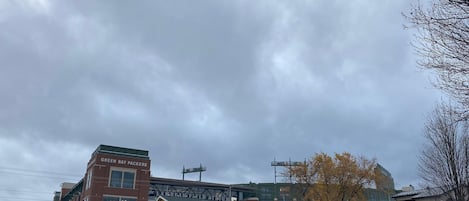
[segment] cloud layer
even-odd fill
[[[411,33],[402,29],[403,19],[400,13],[408,9],[408,1],[353,1],[345,2],[317,0],[288,2],[278,1],[203,1],[196,4],[182,1],[98,2],[31,1],[7,1],[0,4],[0,97],[0,160],[5,162],[0,171],[7,180],[0,181],[0,197],[12,197],[22,185],[32,189],[41,200],[49,200],[62,181],[78,181],[93,150],[101,143],[150,150],[153,176],[179,178],[182,167],[204,165],[208,168],[203,180],[224,183],[273,182],[273,171],[269,164],[275,158],[279,160],[303,160],[318,152],[347,152],[376,159],[393,174],[398,188],[417,181],[416,160],[422,138],[421,130],[425,115],[441,96],[429,85],[426,74],[415,69],[415,59],[410,46]]]

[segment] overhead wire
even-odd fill
[[[12,174],[24,176],[41,177],[69,180],[70,179],[77,180],[78,178],[78,180],[83,176],[75,175],[77,174],[57,173],[47,171],[35,170],[29,170],[17,168],[4,167],[0,166],[0,174]]]
[[[37,177],[55,179],[66,180],[79,181],[83,176],[75,174],[68,173],[47,171],[41,170],[26,169],[9,167],[4,166],[0,166],[0,174],[5,175],[15,175],[16,180],[18,176],[33,177]],[[0,186],[0,193],[0,200],[5,201],[20,201],[24,200],[39,201],[51,201],[49,200],[45,200],[38,197],[44,197],[47,195],[51,197],[53,196],[53,191],[49,192],[39,191],[24,191],[13,189],[4,188],[3,186]],[[21,197],[22,196],[15,197],[11,197],[10,194],[26,195],[26,194],[30,195],[33,194],[39,196],[37,197]]]
[[[48,171],[38,170],[25,169],[19,168],[15,168],[3,166],[0,166],[0,170],[6,170],[17,171],[30,172],[34,172],[38,173],[54,175],[71,176],[75,177],[80,175],[69,173],[64,173]]]
[[[22,193],[35,194],[53,194],[53,192],[37,191],[26,191],[11,189],[4,189],[0,188],[0,192],[18,193]]]
[[[15,200],[21,200],[36,201],[49,201],[51,200],[40,199],[34,198],[18,197],[8,197],[0,196],[0,198],[2,201]]]

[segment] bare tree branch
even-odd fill
[[[469,118],[469,0],[436,0],[428,8],[419,2],[418,4],[413,6],[410,12],[404,15],[410,23],[412,28],[416,28],[419,34],[415,35],[416,41],[413,45],[417,53],[422,58],[417,62],[421,67],[432,70],[437,73],[438,80],[433,85],[442,90],[460,103],[461,105],[458,110],[460,117],[465,119]]]
[[[430,115],[424,128],[424,135],[427,141],[424,148],[421,153],[419,163],[420,177],[426,181],[434,187],[438,187],[444,192],[453,192],[449,194],[451,201],[464,201],[468,195],[469,179],[469,149],[469,138],[468,125],[467,121],[461,121],[458,117],[456,112],[450,105],[440,104],[436,108]]]

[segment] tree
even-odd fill
[[[469,118],[469,0],[438,0],[427,7],[420,3],[412,7],[410,13],[404,15],[418,32],[416,36],[417,42],[413,44],[421,58],[418,64],[423,67],[434,71],[437,75],[437,81],[434,83],[437,88],[441,89],[456,100],[461,104],[459,111],[465,119]]]
[[[465,201],[469,191],[469,134],[467,121],[460,121],[453,109],[450,105],[440,104],[434,110],[429,117],[424,129],[424,135],[427,141],[421,153],[419,163],[419,170],[421,178],[426,181],[434,187],[439,188],[449,196],[449,200],[456,201]]]
[[[375,176],[375,171],[376,164],[375,160],[369,160],[363,157],[354,157],[349,153],[335,154],[334,158],[324,153],[318,153],[310,160],[305,162],[304,166],[293,166],[288,170],[290,175],[292,175],[297,183],[304,184],[305,188],[303,194],[304,200],[325,201],[357,201],[366,200],[363,194],[363,189],[364,187],[373,183]]]

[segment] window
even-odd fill
[[[124,172],[123,179],[122,187],[125,188],[133,188],[134,186],[133,187],[134,183],[134,180],[135,174],[130,172]]]
[[[130,188],[130,189],[134,188],[135,175],[135,171],[124,170],[118,169],[112,169],[111,171],[110,184],[109,182],[110,187],[121,188]]]
[[[91,169],[87,175],[86,184],[86,188],[84,189],[89,189],[91,186],[92,172],[92,171]]]
[[[128,197],[111,196],[110,196],[103,196],[103,201],[137,201],[137,199],[136,198]]]

